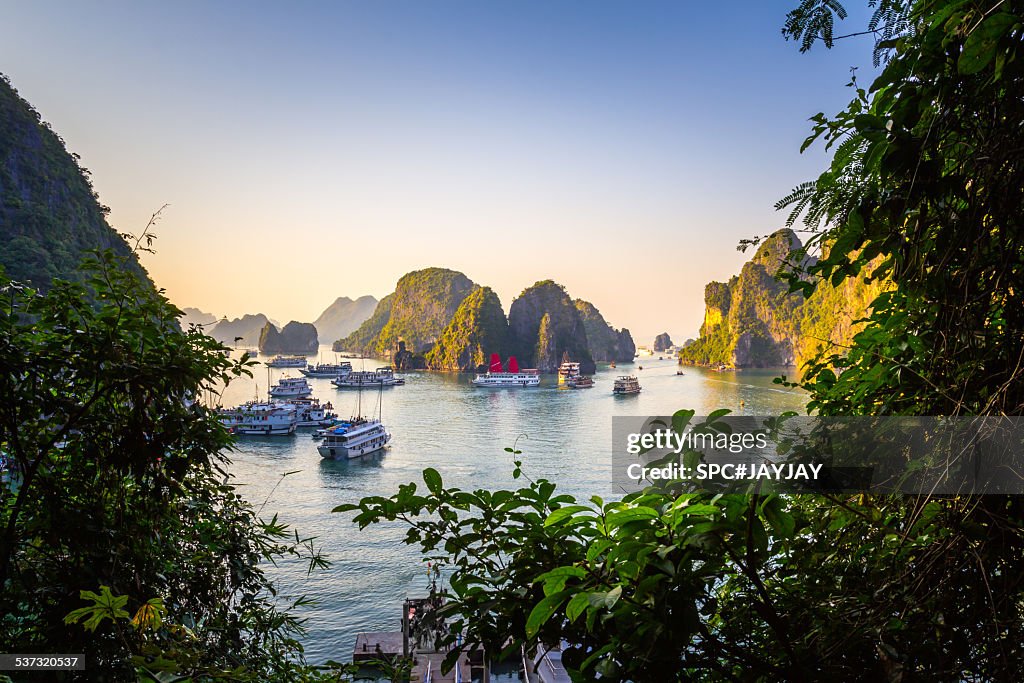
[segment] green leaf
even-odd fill
[[[558,508],[548,516],[544,523],[545,527],[553,526],[571,517],[580,512],[591,511],[590,507],[582,505],[572,505]]]
[[[642,520],[647,520],[659,518],[659,513],[652,508],[640,506],[611,513],[607,516],[606,525],[609,530],[622,526],[627,523]]]
[[[442,480],[441,476],[435,468],[428,468],[423,471],[423,478],[427,487],[435,496],[440,494],[443,488]]]
[[[590,604],[589,599],[589,593],[584,592],[575,594],[566,607],[566,615],[570,622],[574,622]]]
[[[976,74],[988,66],[995,56],[1000,38],[1012,28],[1017,19],[1014,15],[1005,12],[1001,12],[988,17],[976,28],[972,31],[965,42],[957,64],[959,72],[964,75]]]
[[[593,592],[588,595],[588,601],[590,605],[596,608],[612,609],[621,597],[622,589],[621,585],[616,587],[606,592]]]
[[[560,591],[560,592],[550,595],[541,600],[531,611],[527,619],[525,630],[528,638],[534,637],[568,596],[568,591]]]
[[[543,574],[537,578],[536,582],[543,582],[545,595],[550,595],[562,591],[566,583],[569,578],[585,578],[586,574],[584,570],[578,567],[567,566],[565,567],[559,567]]]

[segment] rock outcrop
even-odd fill
[[[268,321],[259,334],[259,352],[268,354],[279,353],[292,353],[296,354],[317,353],[319,346],[319,342],[316,329],[313,324],[290,321],[280,331]]]
[[[344,350],[357,351],[377,355],[392,353],[398,341],[404,341],[413,354],[422,354],[429,350],[453,317],[459,306],[476,285],[462,273],[448,269],[432,267],[406,274],[398,282],[394,293],[384,299],[390,298],[385,315],[379,303],[373,316],[354,333],[339,341],[337,346]],[[383,325],[375,332],[375,327],[383,320]]]
[[[188,329],[190,325],[200,325],[207,329],[211,329],[213,325],[217,323],[217,318],[214,314],[207,313],[196,308],[186,307],[182,309],[183,315],[179,317],[179,321],[183,329]]]
[[[339,297],[313,322],[319,338],[327,340],[336,340],[346,337],[358,329],[375,311],[378,301],[372,296],[366,295],[354,300],[348,297]]]
[[[699,339],[685,346],[680,353],[680,362],[709,365],[724,364],[735,368],[790,366],[801,366],[827,340],[841,344],[848,343],[854,332],[853,320],[864,316],[870,303],[882,290],[882,283],[864,284],[862,278],[850,278],[837,288],[826,282],[818,283],[814,294],[807,300],[801,293],[790,293],[787,284],[775,277],[779,270],[800,259],[795,265],[805,268],[813,264],[813,260],[801,254],[801,242],[792,230],[785,229],[776,232],[762,243],[752,259],[728,283],[712,282],[705,287],[705,313]]]
[[[120,256],[126,257],[129,268],[148,282],[147,275],[127,243],[105,220],[110,208],[101,205],[88,177],[89,171],[80,165],[78,155],[67,152],[64,142],[41,117],[31,105],[19,96],[6,77],[0,74],[0,266],[11,279],[26,282],[42,290],[48,289],[54,278],[82,282],[86,276],[80,269],[81,261],[91,250],[110,249]]]
[[[509,309],[509,329],[513,348],[519,357],[520,367],[532,367],[546,373],[555,372],[562,361],[563,355],[567,354],[570,359],[581,364],[581,373],[591,374],[597,369],[590,352],[586,331],[581,315],[563,287],[550,280],[544,280],[536,283],[522,292]]]
[[[427,362],[423,354],[415,354],[407,348],[405,341],[398,341],[396,347],[396,349],[392,355],[392,364],[395,369],[404,371],[411,370],[419,370],[428,369]]]
[[[488,287],[477,286],[462,302],[451,321],[445,328],[431,350],[425,355],[428,369],[435,370],[472,372],[483,366],[491,353],[499,353],[504,357],[510,352],[508,324],[498,296]]]
[[[243,346],[253,346],[257,344],[262,330],[270,322],[264,314],[246,314],[240,318],[229,320],[225,318],[211,328],[206,330],[207,334],[223,344],[234,346],[237,338],[241,338],[237,343]]]
[[[632,362],[636,351],[636,347],[629,330],[625,328],[618,330],[608,324],[598,309],[592,303],[579,299],[575,299],[574,304],[582,319],[588,342],[588,349],[592,358],[596,362]]]
[[[655,352],[663,352],[669,350],[674,345],[668,333],[664,332],[656,336],[653,346]]]
[[[352,352],[369,355],[376,355],[376,342],[380,334],[390,317],[394,293],[384,296],[378,303],[372,315],[359,326],[357,330],[346,337],[333,342],[332,349],[337,352]]]

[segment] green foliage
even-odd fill
[[[523,291],[511,305],[508,319],[513,346],[521,366],[538,368],[543,372],[554,372],[562,361],[563,355],[567,353],[573,361],[582,363],[584,368],[593,365],[585,326],[579,311],[563,286],[548,279],[536,283]]]
[[[835,285],[854,276],[892,280],[897,291],[885,293],[874,302],[869,322],[848,353],[825,352],[811,365],[806,382],[815,394],[813,407],[830,413],[879,412],[931,414],[1004,412],[1017,415],[1024,407],[1024,392],[1017,378],[1024,340],[1012,331],[1024,327],[1020,301],[1022,186],[1024,178],[1018,123],[1024,115],[1024,70],[1018,56],[1022,10],[1018,3],[917,2],[902,4],[899,12],[914,28],[885,43],[889,63],[867,91],[853,81],[854,98],[846,109],[830,119],[818,114],[809,143],[819,138],[852,151],[835,157],[831,166],[815,183],[810,218],[823,218],[829,226],[812,240],[830,247],[826,257],[809,269],[809,277]],[[833,381],[835,366],[844,368]]]
[[[109,209],[100,204],[88,177],[88,170],[80,166],[78,156],[68,153],[62,140],[29,104],[19,96],[5,75],[0,74],[0,245],[0,263],[12,279],[29,282],[36,288],[47,289],[55,278],[82,280],[77,265],[90,249],[109,248],[126,259],[126,266],[144,278],[145,274],[128,245],[106,222],[105,216]]]
[[[491,353],[507,355],[509,351],[508,324],[499,299],[491,288],[477,286],[463,301],[433,347],[426,355],[427,366],[433,370],[472,371],[486,362]]]
[[[378,303],[372,315],[360,325],[356,331],[343,339],[334,342],[332,348],[336,351],[347,351],[371,354],[375,352],[376,341],[389,319],[394,298],[394,292],[382,298]]]
[[[375,342],[376,353],[383,353],[392,349],[399,340],[406,342],[409,349],[415,353],[422,353],[434,343],[451,320],[460,305],[476,285],[462,273],[442,268],[429,268],[405,274],[397,283],[389,317]]]
[[[349,336],[335,343],[335,349],[377,354],[384,354],[394,350],[398,341],[405,341],[408,349],[414,353],[424,353],[437,340],[463,301],[476,286],[464,274],[447,269],[432,267],[408,273],[400,278],[393,293],[382,299],[371,317]]]
[[[0,448],[13,462],[12,485],[0,485],[0,638],[10,652],[85,652],[91,680],[127,680],[140,668],[158,668],[198,680],[303,680],[301,622],[293,610],[307,601],[280,605],[264,564],[286,556],[310,562],[310,570],[327,565],[312,543],[273,519],[265,522],[235,490],[226,471],[232,437],[196,398],[248,371],[245,361],[228,361],[220,344],[195,329],[182,330],[177,321],[181,312],[126,266],[124,259],[105,252],[82,268],[84,284],[54,281],[46,294],[0,277]]]

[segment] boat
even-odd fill
[[[726,364],[724,363],[720,363],[712,367],[713,370],[717,372],[723,372],[727,370],[728,369]]]
[[[613,369],[617,368],[616,367],[616,362],[613,360],[609,362],[609,367]]]
[[[218,410],[221,423],[232,433],[240,435],[258,435],[265,436],[294,434],[298,421],[298,412],[295,406],[282,403],[253,401],[234,408]]]
[[[269,367],[284,368],[296,368],[305,367],[307,364],[307,358],[300,356],[289,356],[277,355],[266,363]]]
[[[481,374],[477,373],[472,381],[473,386],[489,388],[523,388],[540,386],[540,377],[538,369],[519,369],[516,356],[510,356],[506,367],[503,371],[500,355],[496,353],[491,355],[491,360],[488,372]]]
[[[325,431],[323,440],[317,448],[318,452],[323,458],[338,459],[348,459],[363,456],[383,449],[390,442],[391,437],[380,420],[355,417]]]
[[[678,370],[675,374],[677,375],[675,376],[684,376],[684,372],[682,370]]]
[[[558,380],[559,384],[564,384],[571,380],[580,376],[580,363],[576,362],[569,362],[567,352],[563,357],[563,361],[558,369]]]
[[[296,427],[327,427],[335,424],[338,414],[331,412],[334,406],[330,403],[320,404],[319,398],[293,398],[285,402],[296,407],[298,419]]]
[[[305,377],[320,378],[335,378],[349,375],[352,371],[352,365],[348,361],[336,364],[321,363],[301,369],[300,371]]]
[[[566,380],[565,384],[570,388],[577,389],[592,388],[594,385],[593,377],[580,375],[576,377]]]
[[[379,368],[373,371],[351,371],[347,374],[335,378],[330,382],[339,388],[359,388],[388,387],[404,385],[406,380],[395,376],[392,368],[388,366]]]
[[[294,378],[292,377],[284,377],[268,391],[270,397],[277,398],[296,398],[308,396],[312,393],[312,389],[305,377]]]
[[[620,376],[615,380],[613,388],[613,394],[624,395],[640,393],[641,389],[637,377],[633,376]]]
[[[323,439],[317,449],[321,457],[332,459],[351,459],[376,452],[386,447],[392,436],[386,430],[381,419],[368,419],[363,416],[361,410],[362,385],[359,389],[356,416],[327,429],[323,435]],[[383,384],[378,384],[378,415],[382,416]],[[379,368],[390,372],[390,368]]]

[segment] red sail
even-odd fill
[[[519,373],[519,368],[517,360],[515,356],[510,356],[508,360],[508,373]]]
[[[492,353],[489,368],[489,372],[502,372],[502,364],[500,354]]]

